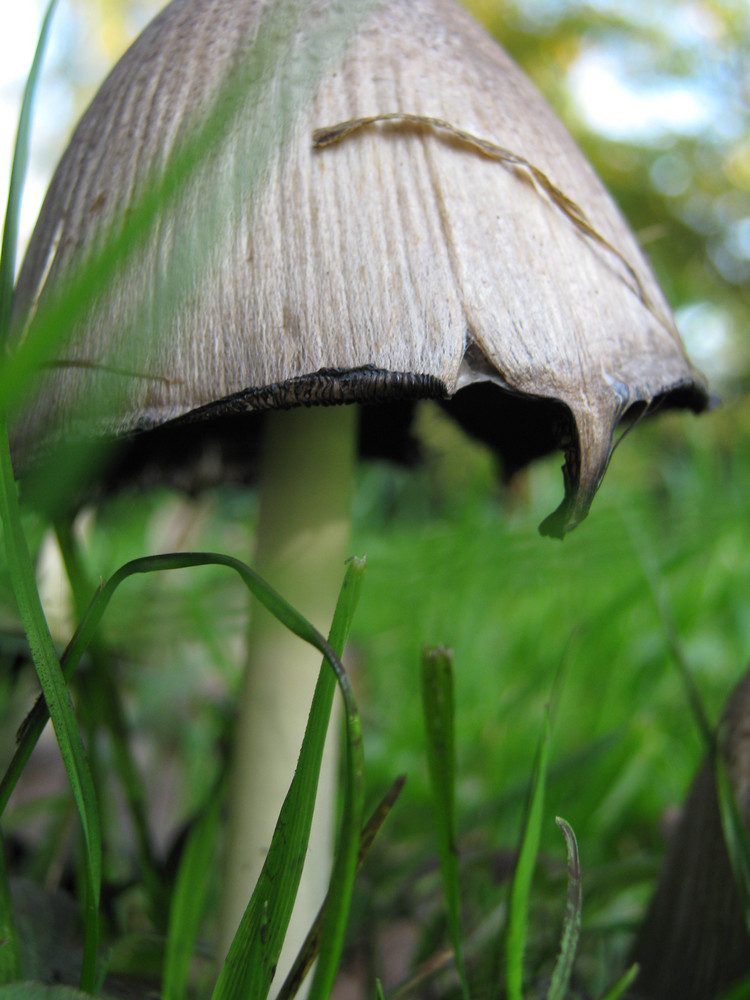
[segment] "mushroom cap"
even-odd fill
[[[173,0],[127,51],[89,105],[54,175],[18,280],[14,301],[14,336],[29,337],[46,302],[95,271],[110,275],[71,322],[70,334],[45,367],[16,433],[14,453],[21,469],[65,443],[104,437],[192,436],[198,426],[236,430],[247,414],[270,408],[360,401],[393,405],[402,416],[420,396],[442,399],[467,429],[496,448],[509,472],[557,446],[565,449],[565,500],[542,530],[561,535],[585,516],[611,454],[614,429],[622,418],[661,404],[705,408],[707,386],[688,360],[660,290],[630,230],[567,131],[511,59],[455,0]]]

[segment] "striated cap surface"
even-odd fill
[[[560,536],[584,517],[610,457],[614,430],[622,417],[658,406],[706,407],[706,383],[688,361],[667,306],[634,237],[571,137],[515,64],[454,0],[174,0],[128,50],[88,108],[54,176],[23,266],[14,298],[15,337],[24,341],[59,291],[103,273],[43,372],[16,439],[15,455],[22,468],[65,441],[144,434],[167,423],[191,427],[272,407],[359,401],[400,404],[421,397],[440,398],[473,434],[492,444],[511,471],[556,446],[565,450],[565,500],[542,529]]]

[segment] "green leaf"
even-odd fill
[[[506,949],[506,988],[509,1000],[522,1000],[523,963],[527,933],[530,890],[541,834],[549,745],[550,714],[548,707],[545,712],[542,732],[535,759],[530,792],[523,824],[521,840],[517,863],[511,886],[508,920],[505,945]]]
[[[423,650],[421,676],[423,714],[427,745],[427,757],[436,822],[439,857],[444,890],[449,931],[454,952],[456,968],[463,996],[467,1000],[470,995],[464,964],[460,922],[459,876],[455,813],[455,755],[453,673],[452,652],[442,647]]]
[[[582,913],[582,878],[577,844],[574,832],[570,826],[564,819],[557,817],[556,822],[563,834],[566,844],[568,875],[568,893],[559,955],[553,973],[547,995],[547,1000],[564,1000],[567,993],[580,936]]]
[[[112,747],[112,760],[128,806],[136,840],[136,859],[149,900],[152,919],[157,927],[165,927],[167,923],[165,887],[154,854],[146,811],[146,790],[132,752],[130,736],[121,694],[116,679],[116,672],[107,651],[98,642],[92,642],[88,651],[90,668],[87,673],[85,687],[79,688],[79,716],[83,718],[88,705],[88,714],[95,724],[106,731]],[[77,618],[81,618],[85,612],[89,596],[96,589],[89,580],[87,571],[81,558],[80,548],[69,519],[64,524],[55,524],[55,532],[66,573],[70,584]]]
[[[335,915],[335,931],[325,951],[325,963],[320,963],[332,981],[338,961],[356,862],[362,811],[362,754],[359,721],[348,679],[336,653],[316,629],[244,563],[230,556],[216,553],[174,553],[135,559],[121,567],[95,595],[62,658],[66,671],[72,670],[86,650],[111,599],[120,584],[132,575],[210,565],[223,565],[237,572],[252,594],[293,633],[319,649],[333,668],[345,701],[347,733],[347,782],[348,796],[345,800],[343,850],[337,860],[340,884],[343,888],[332,911]],[[22,768],[21,761],[28,758],[47,717],[47,706],[39,701],[21,729],[16,753],[2,782],[2,802],[6,802]],[[365,560],[351,560],[332,628],[341,636],[347,634],[361,585]],[[330,702],[336,684],[329,669],[321,671],[320,688],[311,737],[319,741],[324,738],[326,726],[321,723],[326,698]],[[283,835],[299,842],[299,825],[304,813],[290,808],[285,811],[291,819]],[[308,752],[298,770],[297,789],[305,784],[313,770]],[[261,913],[255,912],[256,941],[260,939],[261,924],[265,930],[265,907],[261,906]],[[244,982],[242,970],[248,971],[240,948],[235,954],[239,959],[240,982]],[[238,970],[229,968],[224,983],[235,983]],[[273,852],[273,868],[276,875],[277,853]],[[267,876],[260,890],[268,889]],[[286,906],[289,893],[281,893]],[[282,870],[281,877],[285,878],[288,873]]]

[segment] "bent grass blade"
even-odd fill
[[[85,895],[84,912],[85,938],[80,987],[90,991],[95,987],[99,928],[99,898],[101,879],[101,836],[95,790],[81,735],[36,587],[34,569],[23,530],[11,459],[7,423],[7,411],[0,412],[0,519],[3,525],[9,575],[44,697],[46,701],[83,829],[85,849]],[[14,154],[7,211],[3,229],[2,254],[0,261],[0,345],[6,345],[10,317],[21,197],[28,165],[28,155],[33,105],[56,0],[52,0],[46,11],[24,94]],[[1,379],[7,372],[7,360],[0,375]]]
[[[269,991],[293,906],[304,862],[317,789],[317,783],[335,686],[338,679],[344,697],[347,739],[345,801],[339,846],[331,882],[332,889],[320,957],[311,994],[315,995],[316,984],[323,978],[322,989],[327,993],[338,963],[338,941],[327,947],[326,932],[336,936],[340,908],[346,917],[358,845],[362,806],[362,756],[359,720],[352,694],[338,657],[344,646],[358,598],[364,570],[364,560],[350,560],[331,626],[330,643],[315,643],[325,657],[319,676],[296,770],[280,813],[266,860],[219,977],[211,1000],[238,1000],[242,997],[265,998]],[[349,862],[353,846],[354,866]],[[334,911],[333,930],[330,916]]]
[[[515,873],[511,885],[508,921],[505,941],[506,955],[506,989],[509,1000],[522,1000],[523,964],[528,925],[528,913],[531,885],[541,834],[546,778],[549,750],[550,711],[547,707],[533,770],[531,787],[524,820],[521,841]]]
[[[187,994],[189,973],[195,950],[195,945],[204,911],[212,868],[211,864],[219,837],[221,800],[217,794],[190,831],[180,862],[171,902],[162,981],[161,1000],[185,1000]]]
[[[270,850],[262,875],[242,922],[226,962],[213,996],[214,1000],[244,996],[265,996],[264,985],[273,964],[267,960],[283,939],[276,941],[286,908],[290,908],[297,890],[290,891],[287,884],[280,893],[278,880],[274,882],[275,910],[270,917],[268,900],[269,866],[285,880],[284,862],[289,853],[284,844],[306,842],[312,810],[294,806],[300,796],[310,799],[310,773],[315,767],[314,752],[322,749],[333,692],[337,680],[346,705],[347,748],[347,783],[341,838],[332,880],[338,887],[338,896],[328,913],[317,974],[322,984],[332,981],[338,961],[357,859],[363,795],[363,769],[360,724],[349,682],[338,655],[322,635],[249,567],[233,557],[216,553],[178,553],[144,557],[125,564],[103,585],[92,600],[62,659],[67,676],[73,670],[88,646],[118,586],[132,575],[218,564],[234,570],[257,599],[298,637],[314,646],[324,655],[328,665],[321,671],[305,742],[309,745],[302,755],[287,800],[293,790],[292,804],[283,810],[277,828],[279,843]],[[2,781],[0,803],[5,803],[47,719],[47,705],[39,700],[19,732],[17,751]],[[349,565],[331,630],[332,639],[343,649],[361,586],[365,560],[353,559]],[[257,946],[263,945],[260,964],[254,960]],[[274,936],[274,948],[266,948],[270,934]],[[246,946],[250,937],[256,944],[249,952]],[[308,811],[307,822],[298,822]],[[295,856],[304,855],[304,846]]]
[[[331,894],[331,888],[306,938],[295,962],[278,994],[277,1000],[291,1000],[296,994],[320,950],[325,911]],[[363,829],[360,837],[357,864],[358,871],[371,847],[383,824],[390,813],[405,783],[405,775],[397,778],[369,818]]]
[[[579,943],[582,918],[582,876],[577,844],[574,832],[570,826],[564,819],[557,817],[556,822],[564,837],[566,845],[568,876],[568,891],[559,956],[555,966],[546,1000],[565,1000]]]
[[[464,1000],[469,1000],[470,995],[464,962],[460,921],[459,881],[455,810],[455,753],[453,675],[452,653],[444,647],[423,650],[421,676],[423,716],[427,743],[427,757],[436,822],[439,857],[445,897],[449,931],[458,975]]]

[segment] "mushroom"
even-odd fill
[[[112,275],[71,319],[69,336],[45,366],[16,432],[15,455],[19,472],[102,437],[123,443],[108,479],[185,476],[196,450],[204,457],[189,485],[207,472],[253,465],[260,430],[265,435],[257,565],[319,627],[329,618],[348,541],[348,483],[357,434],[363,451],[404,455],[414,400],[435,398],[471,433],[498,452],[506,475],[558,447],[565,453],[563,502],[541,530],[560,537],[584,517],[610,458],[617,424],[655,409],[681,405],[698,412],[708,404],[705,383],[687,359],[670,312],[633,235],[570,136],[520,70],[455,0],[173,0],[122,57],[81,120],[51,184],[19,277],[14,302],[16,339],[33,339],[61,288],[85,289],[85,272]],[[263,830],[240,833],[238,814],[231,821],[227,882],[234,895],[224,917],[224,948],[247,898],[298,750],[315,672],[296,648],[281,654],[270,624],[254,612],[248,671],[238,725],[237,775],[232,797]],[[285,759],[286,777],[269,776],[274,756]],[[352,406],[361,403],[359,432]]]

